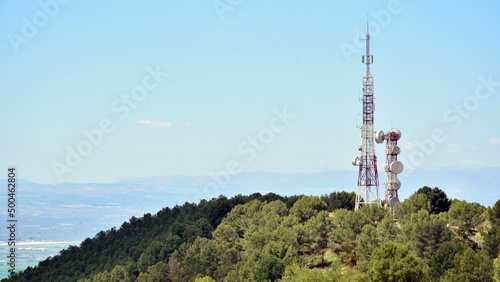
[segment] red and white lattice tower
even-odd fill
[[[377,161],[374,144],[374,89],[373,78],[370,72],[370,66],[373,62],[373,57],[370,53],[370,39],[369,28],[367,24],[366,43],[366,54],[362,57],[362,61],[366,66],[366,72],[363,78],[363,95],[362,99],[363,109],[363,124],[361,128],[362,145],[360,149],[361,153],[359,157],[353,157],[352,164],[359,167],[356,197],[355,204],[355,211],[359,210],[361,205],[372,204],[381,205],[381,200],[379,196],[379,182],[377,165]]]
[[[402,185],[398,179],[398,175],[403,171],[404,167],[402,163],[396,159],[398,155],[399,155],[401,151],[399,145],[398,147],[397,142],[401,137],[401,131],[395,128],[391,128],[388,132],[384,134],[383,131],[377,131],[375,134],[375,141],[378,143],[383,143],[384,139],[386,142],[386,159],[384,169],[386,173],[386,179],[385,184],[386,188],[385,195],[385,206],[393,212],[395,205],[399,203],[398,191]]]

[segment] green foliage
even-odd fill
[[[282,277],[285,267],[285,266],[293,261],[294,254],[295,250],[291,247],[287,247],[283,242],[273,242],[268,243],[262,250],[255,250],[245,257],[244,261],[237,271],[237,276],[239,281],[274,281]]]
[[[195,278],[195,280],[193,281],[198,282],[216,282],[216,280],[208,276],[205,276],[201,278]]]
[[[430,276],[436,281],[449,269],[454,268],[455,264],[454,259],[456,254],[462,253],[465,249],[465,245],[452,242],[446,242],[441,244],[431,259],[428,264],[430,268]]]
[[[409,248],[402,244],[393,242],[386,242],[376,249],[374,250],[369,275],[373,281],[392,281],[396,282],[401,281],[423,281],[426,276],[426,268],[419,258]]]
[[[425,187],[396,207],[399,220],[395,221],[386,209],[373,205],[366,205],[356,212],[352,211],[353,192],[335,192],[321,197],[309,196],[282,197],[272,193],[265,195],[257,193],[247,196],[238,195],[230,199],[223,196],[195,204],[191,203],[163,209],[154,215],[146,214],[142,218],[133,217],[119,228],[98,232],[94,238],[87,238],[78,246],[72,246],[56,255],[12,277],[9,281],[194,281],[423,281],[451,281],[469,281],[473,275],[487,281],[500,274],[500,259],[496,259],[494,267],[492,260],[499,253],[499,230],[495,206],[486,213],[481,205],[455,201],[446,213],[446,194],[437,188]],[[485,251],[465,251],[468,244]],[[493,223],[493,227],[483,223],[487,214]],[[457,242],[451,242],[453,231]]]
[[[208,201],[203,200],[198,204],[189,203],[171,208],[164,208],[154,215],[146,214],[142,218],[133,217],[118,228],[98,232],[94,238],[87,238],[78,246],[73,246],[60,252],[60,254],[40,262],[37,267],[30,267],[10,281],[80,281],[88,280],[94,277],[106,280],[116,266],[121,265],[125,268],[126,272],[133,280],[137,279],[140,273],[146,272],[149,267],[160,261],[170,260],[170,257],[175,250],[180,248],[178,239],[166,238],[167,234],[179,236],[181,242],[192,242],[198,237],[211,238],[213,230],[235,206],[257,199],[270,199],[293,203],[300,197],[286,198],[273,194],[261,195],[257,193],[249,196],[238,195],[230,199],[223,196]],[[175,263],[168,262],[170,267],[175,270]]]
[[[478,226],[485,220],[483,213],[485,212],[485,208],[479,204],[475,203],[469,203],[462,201],[457,200],[453,202],[448,212],[449,218],[449,222],[453,227],[453,229],[460,238],[466,242],[474,246],[474,244],[470,239],[477,231]]]
[[[361,214],[365,215],[366,217],[370,222],[370,223],[375,225],[381,222],[388,214],[387,210],[383,207],[375,205],[365,205],[361,207],[361,208],[358,212]]]
[[[235,280],[254,281],[275,280],[281,277],[286,265],[296,260],[298,254],[297,234],[293,226],[298,225],[298,220],[295,216],[291,216],[286,205],[283,201],[264,202],[254,200],[245,204],[237,206],[230,212],[213,233],[213,240],[198,238],[193,243],[186,245],[173,255],[170,262],[171,268],[171,279],[175,281],[187,281],[196,277],[209,276],[219,281],[225,279],[230,281]]]
[[[495,282],[500,282],[500,256],[496,258],[495,258],[493,262],[493,277]]]
[[[356,249],[355,249],[358,259],[356,263],[356,267],[365,273],[368,269],[372,258],[373,251],[385,242],[394,241],[398,233],[398,230],[393,221],[391,216],[388,213],[376,228],[372,225],[365,225],[362,230],[360,234],[356,237]]]
[[[328,246],[329,236],[332,226],[332,221],[327,211],[322,211],[310,219],[303,225],[298,225],[297,229],[298,231],[297,242],[298,240],[300,254],[303,255],[307,265],[312,266],[320,266],[324,264],[324,254]]]
[[[500,256],[500,226],[496,225],[494,225],[483,237],[484,240],[483,245],[483,249],[487,251],[491,259],[495,259],[499,254]]]
[[[430,212],[436,214],[437,214],[448,211],[451,205],[451,200],[449,199],[444,191],[436,187],[433,189],[427,186],[425,186],[421,188],[415,193],[420,194],[424,194],[426,195],[430,202],[431,208]]]
[[[300,199],[296,201],[292,208],[290,209],[290,213],[298,218],[301,223],[305,222],[320,211],[326,210],[326,204],[319,197],[315,196],[305,196]]]
[[[454,262],[454,267],[447,270],[441,281],[446,282],[488,282],[493,281],[493,265],[486,252],[483,251],[475,252],[469,246],[464,251],[455,255]]]
[[[161,261],[166,261],[169,255],[175,251],[183,241],[179,236],[168,233],[166,235],[162,235],[158,238],[150,243],[139,258],[137,264],[139,271],[143,272],[147,271],[148,267],[153,265]]]
[[[355,203],[355,199],[356,195],[355,192],[349,192],[341,191],[339,192],[333,192],[328,195],[324,194],[326,195],[321,196],[321,199],[327,204],[327,208],[329,212],[334,210],[341,209],[354,210]]]
[[[310,269],[306,267],[302,267],[298,264],[292,264],[287,267],[283,276],[279,281],[286,282],[333,282],[340,281],[341,276],[338,272],[331,268],[325,269]]]
[[[187,249],[183,254],[184,255],[180,263],[183,267],[179,272],[174,274],[179,278],[195,277],[199,274],[207,276],[217,277],[217,268],[219,263],[221,263],[224,256],[224,251],[223,246],[217,243],[216,241],[198,237],[192,244],[186,245]]]
[[[395,206],[395,214],[397,219],[402,223],[408,221],[411,216],[417,213],[421,210],[426,210],[424,211],[431,212],[431,204],[428,198],[425,194],[419,193],[415,193],[407,199]]]
[[[366,213],[360,212],[353,212],[342,209],[334,212],[333,215],[333,228],[331,235],[332,240],[329,243],[329,247],[340,256],[342,261],[350,266],[354,266],[357,260],[357,256],[355,251],[356,245],[356,238],[358,234],[360,234],[364,226],[368,224],[373,224],[373,222]]]
[[[111,272],[105,271],[98,274],[93,277],[90,281],[93,282],[109,282],[132,281],[132,279],[124,267],[120,265],[118,265],[114,267],[114,268]]]
[[[231,204],[227,198],[223,196],[220,196],[217,201],[212,201],[207,205],[209,205],[208,212],[208,218],[210,222],[213,227],[218,226],[224,217],[232,208]]]
[[[489,208],[489,218],[493,225],[500,225],[500,200],[498,200],[490,210]]]
[[[137,278],[137,282],[160,282],[167,281],[168,279],[168,265],[164,262],[162,261],[150,266],[149,266],[146,272],[141,272]]]
[[[342,267],[341,265],[337,264],[327,268],[310,268],[302,266],[296,263],[294,263],[287,266],[284,273],[283,277],[277,281],[288,282],[366,282],[370,281],[369,277],[365,274],[360,272],[355,269]]]
[[[371,225],[367,225],[363,227],[363,228],[361,233],[357,236],[356,241],[356,246],[355,250],[358,257],[356,264],[357,268],[364,272],[368,270],[371,260],[373,251],[381,245],[381,239],[378,235],[375,227]]]
[[[430,214],[425,210],[421,210],[411,216],[402,227],[401,241],[411,246],[418,256],[423,259],[426,260],[430,259],[442,243],[451,241],[452,237],[452,232],[447,226],[447,221],[444,217],[434,214]]]
[[[377,233],[382,243],[384,242],[391,241],[395,240],[395,239],[399,232],[399,228],[397,226],[397,222],[394,221],[391,214],[387,214],[383,219],[377,226]]]

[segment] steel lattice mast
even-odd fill
[[[370,72],[370,66],[373,62],[373,57],[370,53],[370,37],[368,24],[367,23],[366,44],[366,54],[362,57],[362,61],[366,66],[366,72],[363,78],[363,95],[362,99],[363,109],[363,123],[361,130],[362,145],[360,149],[361,153],[360,157],[355,157],[352,162],[355,165],[359,166],[359,170],[355,206],[356,212],[362,204],[372,204],[381,205],[381,200],[379,194],[379,182],[377,164],[377,159],[374,144],[374,91],[373,78]]]
[[[385,187],[386,185],[385,202],[385,206],[391,210],[394,214],[394,209],[395,205],[399,203],[398,192],[401,186],[401,183],[398,179],[398,175],[403,171],[404,167],[402,163],[398,161],[397,156],[401,152],[400,148],[397,144],[397,142],[401,137],[401,131],[395,128],[391,128],[385,135],[382,131],[377,131],[375,135],[375,139],[377,143],[382,143],[384,138],[386,141],[386,160],[384,168],[385,168],[386,176]]]

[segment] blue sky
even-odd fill
[[[500,129],[497,123],[500,87],[499,55],[500,33],[499,3],[495,1],[458,3],[454,1],[311,1],[141,1],[42,1],[0,1],[0,93],[2,97],[0,167],[15,165],[21,178],[41,183],[74,182],[105,182],[156,175],[207,175],[224,171],[312,172],[330,170],[356,170],[349,160],[358,154],[361,104],[359,99],[364,68],[360,58],[367,15],[371,24],[373,64],[376,102],[375,128],[387,131],[392,125],[402,130],[401,157],[408,170],[426,168],[469,168],[496,167],[500,158]],[[377,145],[380,168],[384,157],[383,145]]]

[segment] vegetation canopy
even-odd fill
[[[26,270],[12,275],[3,281],[72,281],[85,282],[108,281],[350,281],[499,281],[500,273],[500,200],[490,209],[475,203],[449,199],[442,190],[425,186],[398,205],[394,216],[382,207],[364,206],[357,212],[353,211],[355,195],[351,192],[336,192],[321,196],[297,196],[285,197],[271,193],[264,195],[258,193],[248,196],[239,195],[232,198],[220,196],[209,201],[203,200],[197,204],[191,203],[164,209],[153,215],[147,214],[139,218],[133,217],[119,227],[97,233],[94,238],[87,238],[78,246],[72,246]]]

